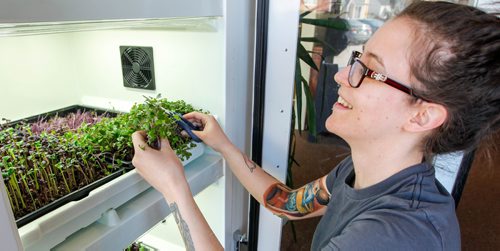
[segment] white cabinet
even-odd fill
[[[181,99],[216,115],[227,134],[237,146],[249,155],[251,126],[254,22],[255,18],[253,3],[234,1],[116,1],[94,1],[56,0],[22,2],[7,0],[0,3],[0,66],[0,117],[17,119],[77,104],[116,108],[124,104],[144,101],[143,96],[154,96],[159,93],[171,100]],[[15,225],[3,183],[0,189],[0,239],[5,250],[119,250],[134,240],[169,213],[160,195],[135,173],[131,171],[121,178],[122,186],[112,182],[92,192],[93,196],[66,205],[19,229]],[[227,250],[233,249],[232,234],[236,229],[246,233],[248,195],[225,165],[224,160],[206,147],[200,156],[186,166],[186,174],[194,195],[217,180],[224,203],[217,203],[218,216],[224,227],[217,235]],[[154,51],[156,91],[147,91],[123,87],[119,49],[120,45],[152,46]]]

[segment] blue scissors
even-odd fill
[[[196,126],[186,119],[179,113],[171,111],[168,110],[160,106],[160,108],[172,118],[189,136],[193,141],[198,142],[198,143],[203,141],[191,131],[195,130],[200,130],[200,127]]]
[[[196,126],[192,123],[186,119],[179,113],[168,110],[157,103],[156,105],[152,103],[150,98],[149,97],[145,97],[148,103],[156,106],[162,110],[180,126],[189,136],[192,140],[199,143],[203,141],[191,131],[196,130],[198,130],[197,131],[201,129],[200,127]]]

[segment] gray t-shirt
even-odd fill
[[[349,156],[337,166],[327,177],[327,186],[332,195],[326,211],[316,229],[312,243],[311,250],[460,250],[460,234],[459,227],[455,212],[454,200],[435,178],[434,169],[431,165],[424,163],[409,167],[379,183],[367,188],[356,190],[352,188],[354,173],[352,160]]]

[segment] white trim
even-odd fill
[[[3,180],[0,183],[0,227],[0,241],[2,244],[2,249],[7,250],[23,250],[20,238],[17,232],[17,227],[15,223],[13,213],[10,204],[9,199],[7,195],[5,186]]]
[[[274,0],[269,2],[268,29],[266,81],[264,123],[264,132],[262,160],[262,166],[264,170],[283,182],[286,178],[288,158],[288,148],[290,135],[292,102],[298,29],[299,11],[300,1],[282,1]],[[280,246],[282,225],[281,219],[271,213],[261,205],[259,219],[258,250],[279,250]]]

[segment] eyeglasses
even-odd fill
[[[365,77],[369,77],[370,78],[384,83],[406,93],[418,99],[421,99],[425,101],[429,101],[428,100],[419,96],[415,94],[413,89],[397,82],[380,73],[374,71],[370,69],[362,62],[358,59],[361,57],[362,53],[357,51],[353,51],[350,58],[348,63],[351,67],[349,71],[348,80],[350,86],[354,88],[358,88],[361,84]]]

